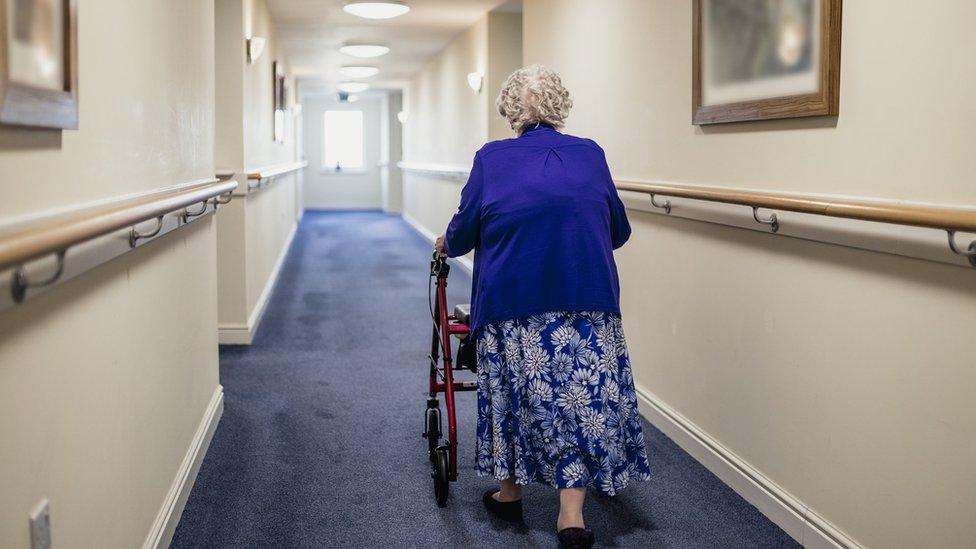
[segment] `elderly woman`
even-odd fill
[[[453,258],[475,250],[471,310],[478,362],[477,472],[500,480],[500,488],[485,493],[484,504],[492,515],[511,521],[522,520],[521,486],[534,481],[558,488],[560,506],[556,532],[564,547],[591,547],[595,537],[585,526],[582,511],[586,487],[612,497],[631,481],[648,479],[649,467],[619,310],[619,283],[612,251],[625,243],[631,233],[625,210],[613,184],[603,150],[591,140],[559,133],[573,103],[556,73],[540,65],[519,69],[508,77],[496,102],[500,114],[506,117],[519,137],[489,143],[476,153],[469,179],[462,191],[459,209],[436,245],[438,251]]]

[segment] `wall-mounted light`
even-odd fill
[[[467,75],[467,81],[472,90],[478,93],[481,91],[484,77],[482,73],[478,72],[472,72]]]
[[[246,46],[247,60],[249,64],[255,63],[260,57],[265,49],[266,39],[262,37],[253,36],[246,39]]]
[[[389,53],[390,49],[388,46],[377,43],[355,42],[345,42],[340,48],[340,52],[354,57],[365,58],[375,58]]]
[[[347,65],[342,67],[338,70],[342,76],[355,79],[372,77],[379,73],[379,68],[374,66],[362,65]]]
[[[405,2],[398,0],[351,0],[344,5],[343,9],[348,13],[361,17],[371,19],[388,19],[400,16],[410,11],[409,7]]]
[[[337,87],[340,91],[352,94],[353,93],[360,93],[365,91],[369,89],[370,85],[364,82],[341,82]]]
[[[404,124],[407,122],[408,118],[408,113],[405,111],[400,111],[397,113],[397,117],[398,121],[402,124]]]

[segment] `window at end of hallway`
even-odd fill
[[[322,169],[329,172],[360,171],[364,169],[363,112],[351,110],[329,110],[324,113],[323,122],[323,154]]]

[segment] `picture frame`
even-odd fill
[[[18,126],[64,129],[77,129],[79,120],[78,85],[77,0],[0,0],[0,124]]]
[[[771,3],[760,0],[735,1],[723,0],[693,0],[693,58],[692,121],[695,125],[839,115],[842,0],[781,0]],[[736,11],[750,12],[738,17]]]
[[[285,139],[285,116],[287,109],[287,99],[286,76],[282,64],[278,61],[273,61],[273,141],[276,143],[284,143]]]

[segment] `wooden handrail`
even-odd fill
[[[615,180],[617,189],[647,194],[741,205],[776,210],[784,210],[825,216],[863,220],[955,231],[976,232],[976,208],[955,208],[917,204],[909,204],[886,201],[743,190],[734,188]],[[450,175],[466,173],[469,168],[465,166],[401,161],[397,164],[404,170],[422,172],[441,173]]]
[[[671,214],[673,207],[670,201],[659,201],[654,197],[669,197],[746,206],[753,209],[753,218],[774,232],[780,230],[780,223],[775,210],[791,211],[823,216],[943,230],[947,232],[949,249],[955,254],[967,258],[972,267],[976,267],[976,241],[957,243],[957,232],[976,233],[976,207],[954,207],[892,201],[758,191],[723,187],[620,180],[614,180],[617,189],[650,195],[650,205]],[[469,171],[468,166],[402,161],[397,165],[406,172],[437,174],[459,179]],[[770,211],[760,217],[759,208]]]
[[[279,164],[255,169],[248,171],[247,178],[258,180],[278,176],[295,171],[299,170],[307,166],[307,161],[300,161],[291,163]]]
[[[0,270],[16,267],[30,261],[51,254],[60,253],[73,246],[203,202],[233,191],[237,186],[236,181],[219,181],[215,179],[136,198],[126,199],[92,208],[78,213],[65,216],[54,216],[50,219],[33,223],[30,227],[0,234]]]
[[[647,194],[733,204],[775,210],[783,210],[841,218],[854,219],[954,231],[976,232],[976,208],[956,208],[867,200],[741,190],[731,188],[624,181],[616,181],[617,189]]]

